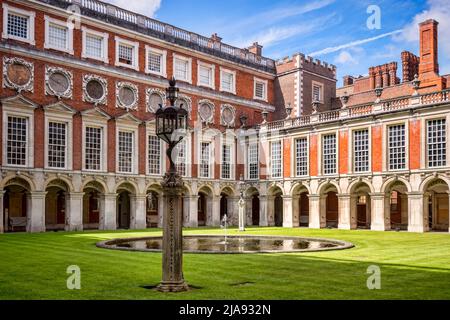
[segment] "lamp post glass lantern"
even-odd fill
[[[170,164],[169,170],[165,175],[162,183],[164,203],[165,202],[163,217],[163,247],[162,280],[158,288],[159,291],[166,292],[178,292],[185,291],[189,289],[184,279],[182,264],[183,256],[182,233],[182,194],[184,185],[181,177],[177,172],[174,157],[174,150],[178,143],[180,143],[186,134],[188,126],[187,122],[188,116],[187,110],[175,106],[179,90],[176,86],[176,82],[174,78],[169,81],[169,88],[166,89],[167,95],[170,105],[164,108],[161,104],[156,114],[156,133],[159,138],[168,144],[167,154]]]

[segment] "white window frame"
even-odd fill
[[[258,142],[256,141],[250,141],[246,146],[245,150],[246,174],[247,179],[253,181],[258,180],[260,177],[260,146]],[[251,175],[251,171],[249,158],[250,156],[250,151],[249,153],[250,146],[256,146],[257,152],[257,159],[258,163],[257,170],[257,178],[253,178]]]
[[[366,127],[362,126],[364,127],[356,127],[351,129],[349,139],[350,143],[349,144],[351,147],[349,151],[351,153],[349,157],[350,160],[351,158],[349,171],[354,173],[355,174],[367,174],[367,173],[372,171],[372,142],[371,127]],[[355,132],[359,131],[363,131],[366,130],[368,134],[368,170],[366,171],[356,171],[355,158],[355,140],[354,138]],[[339,168],[337,165],[337,169],[339,172]]]
[[[319,171],[319,176],[334,176],[339,174],[339,156],[340,158],[339,149],[339,131],[335,130],[331,130],[333,131],[329,131],[321,133],[318,137],[318,155],[319,163],[318,167]],[[336,173],[332,174],[325,174],[324,169],[324,162],[323,137],[327,135],[330,135],[333,134],[336,136]],[[351,152],[351,148],[349,148],[349,152]]]
[[[117,36],[115,38],[115,65],[121,67],[129,68],[134,70],[139,71],[139,42],[135,42],[124,39]],[[121,44],[128,46],[133,47],[133,63],[130,65],[120,62],[119,57],[119,49]]]
[[[91,120],[88,118],[83,117],[83,128],[82,151],[82,160],[83,162],[82,167],[84,171],[93,172],[107,172],[107,152],[104,151],[107,149],[108,137],[108,127],[106,122],[100,121]],[[86,168],[86,127],[98,128],[102,129],[101,149],[100,153],[101,155],[100,170],[94,170]]]
[[[137,126],[132,126],[121,124],[117,124],[116,137],[116,172],[120,174],[127,175],[133,175],[138,174],[138,163],[139,153],[138,149],[139,143],[139,135]],[[133,154],[132,168],[131,172],[123,172],[119,170],[119,132],[128,132],[133,133],[133,144],[132,148],[133,148],[132,154]]]
[[[45,116],[45,145],[44,149],[45,155],[45,168],[49,170],[72,170],[73,152],[72,148],[73,144],[73,129],[72,114],[67,116],[63,115],[47,114]],[[61,168],[50,167],[49,164],[48,154],[49,150],[49,123],[51,122],[62,123],[66,124],[66,152],[65,167]]]
[[[4,167],[8,167],[29,168],[34,167],[34,110],[22,109],[23,108],[18,109],[3,105],[3,141],[4,139],[3,148],[3,163],[2,161]],[[27,135],[26,142],[27,140],[26,155],[26,161],[25,165],[9,165],[7,160],[8,119],[8,116],[23,118],[27,118]]]
[[[229,140],[224,140],[221,142],[220,159],[220,173],[221,179],[228,180],[235,180],[235,174],[234,167],[235,167],[233,159],[234,159],[234,154],[235,156],[234,149],[235,147],[233,142]],[[230,168],[230,177],[227,177],[229,178],[223,176],[223,147],[225,146],[229,146],[230,150],[230,164],[229,162]]]
[[[197,86],[201,86],[213,89],[215,89],[215,65],[213,64],[208,64],[200,61],[198,62],[197,79]],[[203,66],[203,68],[207,68],[210,70],[211,78],[209,84],[205,84],[200,82],[200,70]]]
[[[312,85],[311,90],[312,90],[311,95],[312,93],[311,98],[313,102],[314,100],[314,87],[316,86],[320,87],[319,100],[318,102],[323,103],[324,103],[324,84],[320,82],[316,81],[312,81]]]
[[[283,144],[283,140],[275,140],[270,142],[270,177],[273,179],[282,179],[283,177],[284,170],[283,165],[283,148],[284,148]],[[274,161],[273,154],[273,144],[276,144],[274,143],[280,144],[280,160],[279,158],[280,164],[280,176],[274,176],[273,165]]]
[[[191,168],[192,164],[191,159],[191,139],[190,135],[188,135],[182,140],[182,144],[184,142],[186,145],[186,154],[185,158],[186,174],[181,176],[184,177],[191,177]],[[176,163],[175,163],[176,165],[178,164]]]
[[[82,45],[83,43],[82,52],[82,58],[87,58],[96,60],[101,61],[105,63],[109,63],[108,48],[109,35],[108,33],[104,33],[90,29],[86,28],[88,27],[83,26],[82,29]],[[97,57],[89,55],[86,50],[87,46],[87,36],[90,35],[97,37],[102,38],[102,57]]]
[[[214,162],[213,160],[215,152],[214,147],[214,140],[200,140],[198,144],[198,176],[199,178],[208,179],[212,179],[214,176]],[[209,172],[208,177],[206,177],[202,176],[202,172],[201,168],[202,162],[202,143],[209,143],[210,147],[209,154]]]
[[[254,77],[254,96],[253,98],[257,100],[262,100],[266,102],[268,101],[268,81]],[[265,85],[264,86],[264,96],[262,97],[258,97],[256,94],[256,87],[257,83]]]
[[[448,128],[449,130],[449,117],[446,115],[439,115],[441,116],[436,115],[435,117],[431,117],[424,119],[424,127],[423,125],[424,130],[425,150],[424,154],[425,158],[425,167],[428,169],[434,170],[448,167],[449,163],[449,138],[450,134]],[[437,121],[440,120],[444,120],[446,128],[445,129],[445,142],[446,144],[445,149],[446,147],[445,154],[446,158],[445,160],[445,164],[440,166],[430,166],[429,150],[428,137],[428,123],[431,121]]]
[[[299,136],[293,138],[291,144],[292,145],[294,146],[293,151],[293,162],[292,160],[293,165],[292,167],[294,174],[295,177],[304,177],[309,176],[310,170],[310,166],[309,147],[310,149],[309,140],[309,136]],[[298,175],[298,171],[297,152],[297,140],[302,140],[300,139],[306,140],[306,174],[304,175]]]
[[[176,77],[176,68],[177,60],[180,60],[186,63],[187,63],[187,69],[188,67],[187,74],[187,78],[185,79],[176,78],[176,81],[177,80],[186,82],[190,84],[192,84],[192,58],[187,57],[176,54],[173,54],[173,75]]]
[[[219,90],[223,92],[228,92],[234,94],[236,94],[236,71],[220,67],[220,88]],[[231,90],[226,90],[222,85],[223,75],[224,73],[228,73],[233,75],[232,87]]]
[[[160,169],[159,173],[155,174],[154,173],[150,173],[149,158],[149,142],[150,136],[154,136],[157,137],[155,132],[150,130],[147,130],[146,137],[146,169],[147,175],[154,176],[161,176],[166,170],[166,164],[165,157],[162,155],[165,155],[165,151],[167,147],[166,143],[164,143],[161,139],[160,142]]]
[[[385,132],[385,141],[382,146],[385,146],[385,150],[383,153],[385,160],[384,164],[383,171],[387,171],[392,172],[409,170],[409,122],[408,121],[404,122],[397,122],[389,123],[385,124],[383,132]],[[391,157],[390,159],[389,138],[389,131],[391,127],[395,127],[398,126],[404,126],[405,132],[405,168],[401,169],[391,169],[390,163]]]
[[[154,48],[150,46],[146,45],[146,53],[145,58],[146,56],[145,68],[145,72],[149,74],[152,74],[161,76],[165,78],[167,78],[167,51]],[[160,72],[156,72],[152,70],[149,69],[149,63],[148,59],[150,53],[161,55],[161,68]]]
[[[3,13],[3,26],[2,39],[10,39],[20,41],[31,44],[31,45],[35,45],[35,21],[36,13],[33,11],[29,11],[17,8],[11,6],[6,3],[2,3]],[[8,16],[9,12],[19,15],[28,17],[28,35],[26,39],[12,35],[8,35]]]
[[[51,49],[67,53],[72,55],[74,54],[73,41],[73,24],[69,23],[66,21],[64,21],[52,18],[48,16],[45,16],[45,39],[44,48],[47,49]],[[54,46],[50,44],[50,39],[49,30],[50,24],[51,24],[68,29],[67,30],[66,48],[59,48]]]

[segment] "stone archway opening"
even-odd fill
[[[351,195],[351,218],[356,220],[356,224],[353,220],[351,223],[354,227],[361,229],[370,229],[371,223],[371,199],[370,195],[371,191],[370,187],[366,183],[362,182],[357,184],[352,189],[350,193]]]
[[[103,187],[100,183],[94,181],[87,184],[83,189],[83,215],[82,220],[83,226],[83,230],[94,230],[99,229],[100,221],[102,213],[101,214],[102,207],[101,202],[105,191]]]
[[[227,215],[228,224],[231,224],[233,219],[233,195],[234,193],[232,189],[228,187],[226,187],[221,191],[220,200],[220,220],[222,221],[225,215]]]
[[[159,206],[160,199],[159,195],[156,191],[150,190],[147,192],[146,205],[146,227],[149,228],[154,228],[158,227],[160,214]]]
[[[68,201],[69,199],[69,188],[65,182],[61,180],[54,180],[48,184],[46,188],[45,207],[45,226],[47,231],[57,231],[64,230],[66,226],[66,220],[69,207]]]
[[[116,223],[117,229],[130,229],[131,225],[131,217],[134,210],[135,212],[135,204],[133,199],[136,194],[136,192],[133,186],[129,184],[125,183],[120,186],[117,190],[117,210]]]
[[[293,201],[294,223],[301,227],[308,227],[310,222],[309,215],[310,212],[309,207],[309,192],[307,188],[303,186],[298,186],[300,187],[295,188],[293,192]],[[296,223],[298,220],[298,224]]]
[[[31,189],[27,181],[19,178],[11,179],[4,188],[5,193],[3,199],[3,218],[4,232],[23,232],[27,230],[27,221],[29,213],[29,207],[30,203],[29,196]]]
[[[247,218],[248,216],[246,223],[248,225],[256,226],[260,226],[260,194],[258,190],[254,187],[250,187],[250,188],[246,190],[245,194],[247,210]]]
[[[435,179],[427,185],[425,190],[428,200],[425,205],[428,210],[424,210],[425,217],[428,221],[428,226],[429,230],[434,231],[443,231],[447,232],[450,231],[449,224],[450,215],[449,212],[449,188],[447,184],[444,180],[440,179]]]
[[[283,197],[283,193],[280,187],[273,187],[273,188],[269,190],[268,194],[272,200],[272,211],[269,215],[272,220],[273,218],[274,225],[277,227],[281,227],[283,226],[284,214]]]
[[[204,187],[199,190],[198,195],[197,216],[198,226],[207,226],[209,221],[212,219],[212,190],[206,187]]]
[[[401,181],[395,181],[388,189],[386,199],[387,203],[384,209],[388,211],[386,214],[389,218],[390,222],[390,230],[408,230],[409,219],[408,200],[408,194],[407,196],[408,189],[406,185]]]
[[[332,184],[328,184],[327,186],[322,189],[321,196],[321,206],[320,204],[321,216],[323,217],[325,227],[330,228],[338,228],[339,222],[339,210],[338,191],[336,187]]]

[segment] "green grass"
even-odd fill
[[[422,234],[387,232],[263,228],[248,230],[245,234],[284,235],[340,239],[351,242],[357,246],[351,250],[297,254],[249,255],[196,255],[186,254],[184,260],[185,279],[196,288],[189,292],[177,294],[163,294],[143,287],[157,285],[161,277],[161,254],[117,251],[96,248],[95,243],[102,240],[124,237],[137,237],[160,234],[160,230],[125,232],[49,233],[41,234],[0,234],[0,300],[11,299],[450,299],[450,234]],[[81,290],[73,291],[66,289],[66,268],[70,265],[78,265],[81,269]],[[367,268],[371,265],[378,265],[382,272],[382,290],[367,290]],[[185,234],[214,234],[223,232],[216,229],[185,230]]]

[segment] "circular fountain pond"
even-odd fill
[[[183,236],[183,249],[185,253],[217,253],[221,254],[258,253],[284,253],[307,252],[338,250],[353,248],[353,244],[346,242],[337,240],[293,237],[269,236],[228,236],[225,241],[224,236],[199,235]],[[118,239],[101,242],[96,245],[101,248],[118,250],[148,252],[162,252],[162,237],[148,237],[144,238]]]

